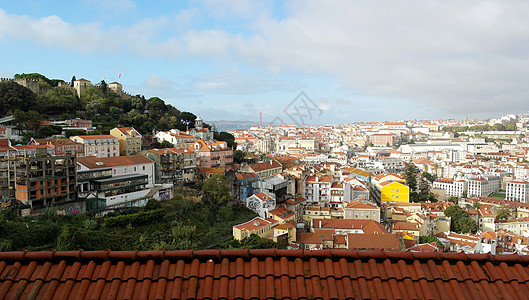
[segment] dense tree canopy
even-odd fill
[[[23,111],[27,111],[31,109],[35,109],[37,106],[37,98],[35,94],[33,94],[31,90],[16,83],[11,81],[5,82],[0,82],[0,115],[3,116],[7,114],[14,111],[15,109],[19,109]]]
[[[478,227],[475,221],[471,218],[469,216],[459,205],[454,205],[447,208],[444,212],[446,216],[451,218],[451,230],[455,232],[462,233],[466,233],[470,232],[473,233],[477,232]]]
[[[23,112],[33,110],[40,114],[43,119],[60,119],[76,117],[93,120],[100,132],[105,132],[116,126],[133,127],[143,134],[151,133],[155,130],[167,130],[172,129],[185,130],[194,127],[196,115],[190,112],[182,112],[158,97],[154,97],[147,99],[142,95],[123,98],[109,89],[107,83],[103,81],[96,85],[87,88],[79,98],[72,88],[57,87],[57,82],[63,80],[51,80],[38,73],[20,74],[14,77],[19,78],[26,78],[39,80],[39,84],[47,86],[46,94],[37,96],[28,89],[12,81],[0,82],[0,116],[11,114],[17,109]],[[226,133],[221,133],[217,135],[219,139],[227,141],[230,147],[235,146],[233,135]],[[204,127],[210,127],[207,123]],[[71,79],[75,80],[75,76]]]

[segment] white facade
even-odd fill
[[[148,180],[147,187],[151,187],[154,186],[154,177],[155,179],[154,170],[154,161],[146,158],[145,159],[151,162],[143,163],[128,163],[128,164],[116,162],[107,162],[109,163],[101,162],[94,162],[100,168],[104,168],[108,167],[112,169],[112,177],[124,175],[136,174],[143,175],[148,175]],[[79,171],[93,170],[94,169],[82,164],[84,157],[77,160],[78,170]],[[129,156],[129,157],[142,156],[138,155],[135,155],[133,156]]]
[[[265,193],[258,193],[246,198],[246,206],[250,209],[258,214],[262,218],[267,218],[268,212],[276,208],[276,201],[274,197],[269,195]]]
[[[89,135],[85,136],[73,136],[69,138],[76,142],[84,145],[85,151],[85,156],[95,156],[99,158],[114,157],[119,156],[119,146],[118,139],[110,135]]]
[[[441,189],[445,191],[447,196],[462,197],[463,193],[467,190],[467,187],[468,183],[464,180],[459,180],[455,181],[450,179],[443,178],[439,179],[438,179],[433,182],[433,186],[434,188]]]
[[[472,179],[468,180],[468,193],[467,193],[469,197],[475,197],[488,196],[493,193],[497,192],[500,188],[501,182],[500,178],[496,176],[486,176],[484,177],[479,177]]]
[[[517,179],[507,183],[506,192],[506,200],[515,201],[519,201],[525,203],[529,203],[529,182],[519,179]]]

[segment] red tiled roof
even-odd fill
[[[0,253],[0,298],[72,299],[76,298],[111,299],[294,299],[300,298],[335,299],[449,299],[526,299],[529,292],[529,256],[451,253],[427,253],[343,250],[323,250],[317,251],[262,249],[251,250],[240,249],[232,250],[130,251],[105,251],[29,252],[25,251]]]
[[[150,159],[138,154],[139,155],[120,156],[114,157],[98,158],[94,156],[90,156],[82,157],[77,158],[77,162],[83,165],[89,169],[93,169],[113,167],[129,165],[143,164],[154,163]]]
[[[77,137],[84,139],[116,139],[116,140],[118,139],[111,135],[82,135]]]
[[[272,161],[267,161],[259,163],[249,165],[251,169],[255,172],[258,172],[270,169],[279,168],[281,168],[281,164],[275,160],[270,160]]]
[[[399,236],[396,234],[367,234],[347,233],[347,245],[348,249],[373,249],[396,250],[402,250],[403,245],[402,248],[399,240]]]
[[[257,250],[240,249],[236,250],[213,250],[151,251],[147,252],[125,251],[12,252],[0,253],[0,298],[81,299],[87,298],[102,299],[295,299],[301,298],[332,299],[476,299],[525,299],[529,291],[528,256],[450,253],[422,253],[404,252],[329,250],[312,251],[263,249]]]

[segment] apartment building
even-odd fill
[[[119,144],[118,139],[111,135],[85,135],[83,136],[73,136],[69,138],[73,141],[82,144],[84,148],[85,152],[85,156],[94,156],[99,158],[114,157],[119,156]]]
[[[85,153],[83,144],[74,141],[69,139],[64,138],[60,139],[56,138],[46,138],[42,139],[31,139],[29,144],[40,145],[53,145],[55,148],[55,155],[69,155],[73,154],[78,157],[85,156]]]
[[[197,139],[196,137],[191,135],[184,132],[179,131],[175,129],[171,129],[170,131],[161,131],[156,133],[155,137],[159,142],[166,141],[172,144],[176,148],[183,149],[187,149],[193,145]]]
[[[522,179],[517,179],[507,183],[506,192],[506,200],[523,202],[524,203],[529,203],[529,182]]]
[[[305,178],[303,182],[303,196],[308,203],[330,202],[331,196],[331,188],[333,181],[333,175],[312,175]]]
[[[278,224],[277,220],[269,219],[265,219],[260,217],[256,217],[256,218],[244,223],[233,226],[233,235],[234,239],[239,240],[246,238],[253,234],[255,234],[263,238],[270,238],[272,235],[272,228]]]
[[[118,139],[120,156],[121,155],[123,156],[137,154],[141,151],[142,139],[142,135],[138,131],[131,127],[127,128],[120,128],[116,127],[110,131],[110,135]]]
[[[154,161],[140,155],[130,155],[105,158],[89,157],[85,157],[79,158],[77,162],[78,168],[78,172],[86,179],[79,188],[80,193],[83,197],[104,199],[107,207],[123,207],[142,206],[146,204],[148,199],[153,198],[159,200],[164,200],[172,198],[172,185],[164,186],[154,186]],[[108,177],[110,171],[111,177]]]
[[[485,176],[481,176],[468,180],[468,196],[471,197],[489,196],[491,194],[496,192],[500,189],[501,183],[501,179],[497,176],[493,176],[487,175]]]
[[[0,178],[2,178],[2,195],[18,200],[34,209],[76,200],[76,157],[73,155],[56,155],[38,154],[34,156],[5,156],[0,159]]]
[[[463,180],[455,180],[444,178],[438,178],[440,179],[436,179],[433,183],[433,188],[440,189],[441,189],[445,191],[447,196],[462,197],[464,192],[467,191],[468,185],[467,181]]]
[[[188,149],[191,151],[195,151],[199,167],[214,168],[231,168],[233,161],[233,150],[228,147],[226,141],[208,140],[198,140]]]
[[[198,166],[194,151],[189,151],[188,149],[168,148],[163,149],[157,149],[145,150],[141,152],[141,155],[154,161],[155,165],[155,183],[174,183],[177,181],[181,180],[185,182],[194,182]]]

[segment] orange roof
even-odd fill
[[[77,160],[78,163],[81,164],[90,169],[94,169],[103,168],[123,166],[128,165],[132,165],[153,163],[153,161],[141,155],[131,155],[127,156],[121,156],[113,157],[99,158],[92,156],[78,157]]]
[[[111,135],[82,135],[77,137],[84,139],[116,139],[116,140],[118,139]]]
[[[367,234],[347,233],[347,246],[349,250],[358,249],[366,249],[389,250],[403,250],[400,243],[399,235],[395,234]]]
[[[258,217],[255,218],[247,222],[235,226],[233,227],[242,230],[246,230],[251,231],[262,228],[262,227],[276,223],[278,222],[270,219],[265,219]]]
[[[262,193],[253,194],[262,201],[274,200],[273,199],[273,198],[266,194],[261,192]]]
[[[267,170],[276,168],[280,168],[282,167],[280,163],[275,160],[269,160],[271,161],[260,162],[262,163],[250,164],[249,167],[255,172],[259,172]]]
[[[364,203],[360,201],[352,201],[354,202],[347,203],[346,208],[351,209],[378,209],[378,207],[373,205]]]

